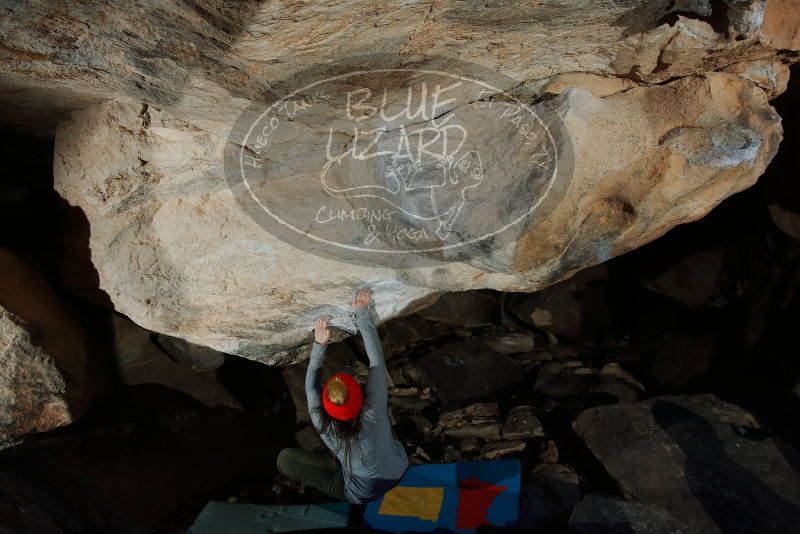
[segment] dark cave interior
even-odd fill
[[[481,290],[463,300],[481,306],[492,301],[500,314],[496,324],[468,327],[439,313],[392,320],[381,326],[382,337],[397,340],[412,336],[387,353],[390,362],[414,362],[465,339],[522,331],[534,339],[537,350],[561,353],[589,369],[617,363],[643,386],[639,400],[665,395],[713,394],[752,413],[775,440],[800,449],[800,367],[795,329],[800,315],[800,240],[777,227],[772,209],[800,213],[800,183],[797,178],[800,149],[800,73],[795,65],[788,90],[772,102],[783,119],[784,139],[777,155],[754,187],[728,198],[703,219],[678,226],[659,239],[592,270],[594,274],[570,291],[545,290],[558,334],[545,332],[510,312],[526,296]],[[216,378],[241,406],[209,408],[173,388],[152,384],[124,385],[114,368],[112,319],[115,314],[89,259],[87,220],[52,190],[53,141],[3,131],[0,152],[6,165],[0,186],[0,244],[26,260],[45,276],[90,334],[91,388],[101,393],[81,421],[61,429],[31,436],[0,454],[0,494],[28,500],[66,524],[91,525],[90,530],[121,531],[121,525],[139,524],[163,533],[185,528],[209,498],[250,502],[306,502],[321,498],[312,491],[279,483],[274,466],[276,453],[308,425],[297,420],[288,373],[230,355],[216,372]],[[587,407],[621,402],[619,394],[578,381],[561,383],[569,392],[549,395],[536,390],[541,361],[517,361],[524,370],[523,380],[476,400],[499,403],[502,411],[521,404],[535,406],[547,437],[557,444],[560,460],[577,473],[579,491],[619,494],[620,489],[576,436],[571,423]],[[436,421],[443,407],[434,402],[408,410],[413,416],[396,415],[396,428],[412,456],[421,447],[432,462],[464,448],[458,438],[431,441],[423,427]],[[549,441],[535,438],[524,451],[513,453],[534,469]],[[345,359],[367,361],[357,340],[350,338],[338,344]],[[547,528],[565,527],[569,507],[558,508]],[[799,473],[797,458],[786,454]]]

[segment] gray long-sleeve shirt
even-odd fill
[[[343,466],[344,476],[344,492],[348,501],[359,504],[377,498],[396,484],[408,468],[408,458],[401,444],[394,439],[387,411],[388,389],[384,357],[377,331],[368,308],[358,308],[351,314],[355,324],[362,336],[370,364],[361,419],[361,430],[352,440],[349,463],[344,459],[345,449],[339,444],[330,427],[327,432],[321,432],[321,418],[314,408],[321,408],[321,368],[324,358],[326,347],[315,342],[311,353],[305,384],[309,411],[312,423],[329,449],[333,451]]]

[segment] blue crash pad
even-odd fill
[[[205,507],[189,530],[187,534],[262,534],[266,532],[289,532],[303,530],[343,527],[347,526],[352,507],[349,503],[341,502],[301,505],[259,505],[211,501]]]
[[[474,532],[479,525],[514,526],[519,520],[520,461],[514,459],[439,464],[411,465],[397,486],[379,499],[368,504],[363,517],[364,522],[368,527],[395,533],[412,532],[442,532],[465,533]]]

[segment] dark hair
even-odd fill
[[[343,461],[343,467],[349,468],[351,464],[351,458],[353,442],[353,438],[358,435],[361,429],[361,419],[363,410],[359,410],[358,414],[354,419],[348,420],[341,420],[333,418],[326,411],[320,406],[313,409],[314,414],[319,417],[321,427],[319,432],[326,433],[330,430],[337,447],[334,453],[338,455],[338,451],[344,450]]]

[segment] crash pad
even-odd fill
[[[439,532],[470,533],[481,525],[502,526],[514,526],[519,518],[520,460],[502,460],[416,465],[410,466],[399,483],[379,499],[368,504],[363,516],[364,524],[371,528],[397,533],[410,532]]]
[[[311,530],[316,529],[344,527],[348,526],[352,507],[349,503],[341,502],[300,505],[259,505],[210,501],[187,532],[187,534],[262,534],[266,532],[286,532]]]

